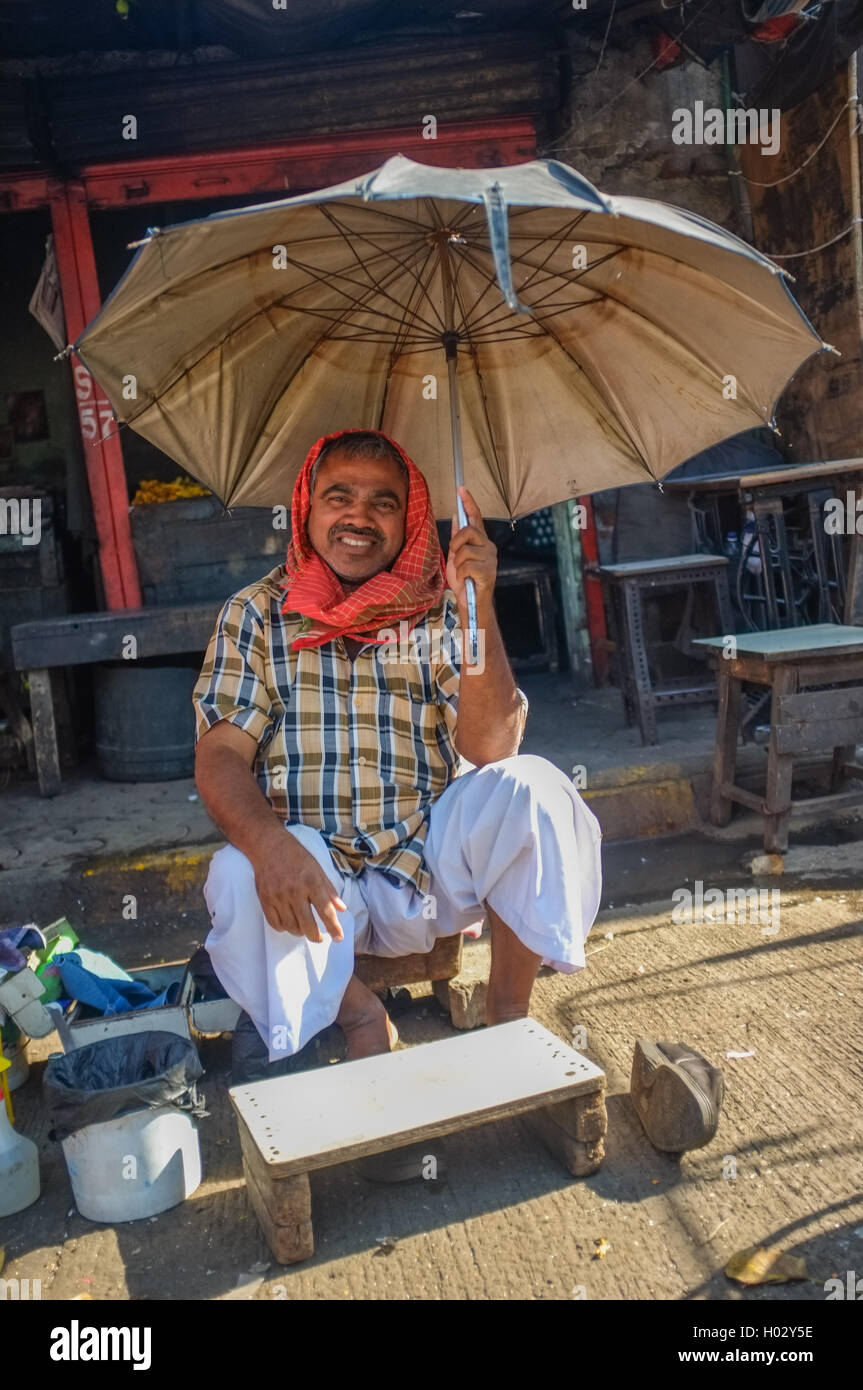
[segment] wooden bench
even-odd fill
[[[178,606],[153,607],[71,615],[18,624],[11,629],[14,666],[28,675],[36,766],[41,796],[54,796],[62,790],[55,713],[55,691],[52,677],[57,668],[108,661],[136,659],[206,651],[221,605],[209,601]]]
[[[505,1117],[525,1115],[535,1132],[575,1177],[593,1173],[603,1161],[606,1120],[603,1071],[530,1018],[376,1057],[233,1088],[229,1092],[237,1117],[247,1191],[274,1258],[286,1265],[309,1258],[314,1252],[309,1172],[437,1137]]]

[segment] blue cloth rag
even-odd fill
[[[70,997],[108,1016],[140,1008],[154,1008],[173,1002],[179,992],[179,983],[173,983],[158,995],[142,982],[134,979],[107,956],[80,947],[78,951],[55,955],[53,962],[58,968],[64,992]]]

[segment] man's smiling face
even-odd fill
[[[408,481],[398,464],[388,459],[364,458],[348,459],[339,450],[333,450],[320,465],[315,477],[307,526],[308,538],[313,548],[348,589],[354,588],[392,565],[404,545]]]

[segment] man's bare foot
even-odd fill
[[[347,1048],[346,1060],[357,1060],[364,1057],[379,1055],[394,1050],[398,1040],[398,1032],[378,997],[353,975],[347,988],[336,1020],[344,1032]]]

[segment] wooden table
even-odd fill
[[[718,673],[719,705],[710,814],[712,823],[723,826],[730,820],[733,802],[741,803],[764,817],[764,850],[781,854],[787,849],[790,812],[799,807],[815,810],[863,802],[863,791],[842,791],[842,782],[850,774],[863,778],[863,767],[855,762],[857,744],[863,742],[863,627],[820,623],[810,627],[737,635],[730,644],[728,635],[697,640],[709,653]],[[763,799],[735,784],[741,686],[747,681],[769,688],[771,703],[766,789]],[[794,757],[832,749],[831,794],[796,802],[791,800]],[[817,689],[829,685],[840,688]]]
[[[755,519],[763,583],[764,629],[806,625],[807,617],[799,612],[795,593],[785,514],[785,499],[805,494],[814,566],[817,577],[817,613],[811,613],[819,622],[831,622],[838,616],[850,623],[863,623],[863,515],[861,511],[859,533],[851,531],[850,561],[846,578],[841,535],[829,534],[824,529],[824,504],[832,497],[846,502],[848,492],[863,500],[863,457],[758,470],[747,474],[729,473],[665,480],[663,486],[670,492],[687,492],[693,519],[693,544],[718,554],[722,551],[723,538],[718,505],[721,494],[736,494],[742,509],[752,511]]]

